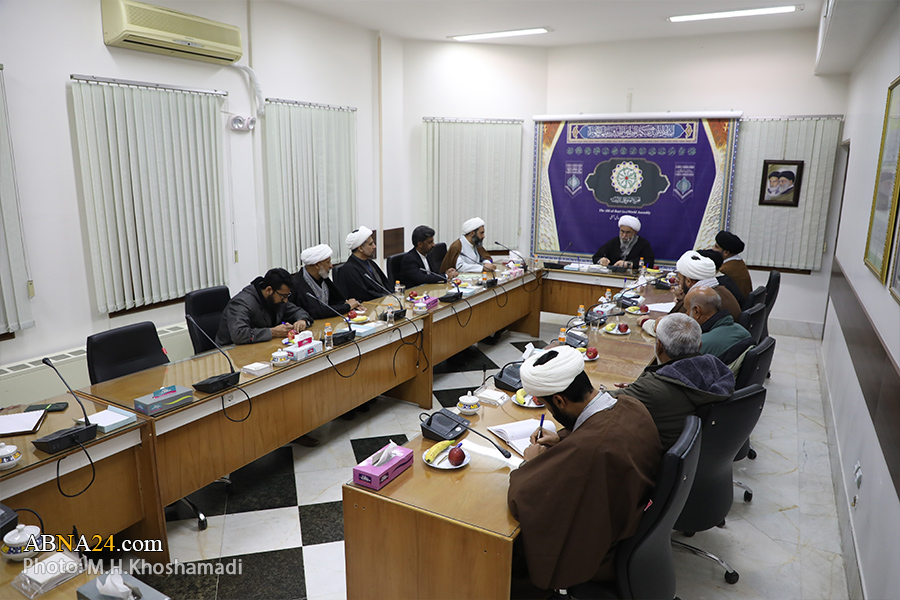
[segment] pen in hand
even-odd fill
[[[538,438],[543,437],[543,426],[545,415],[546,414],[542,413],[540,422],[539,427],[539,433]]]

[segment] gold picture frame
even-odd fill
[[[886,283],[897,214],[899,180],[897,176],[900,165],[900,93],[897,89],[900,84],[900,76],[890,84],[888,91],[872,208],[869,225],[864,260],[866,265],[882,283]]]

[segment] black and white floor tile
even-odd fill
[[[232,474],[230,486],[216,482],[190,496],[208,515],[208,529],[199,532],[196,521],[180,508],[166,512],[171,556],[180,562],[241,560],[243,575],[139,576],[176,600],[210,599],[335,600],[346,598],[341,486],[350,479],[353,466],[392,439],[400,445],[419,434],[420,407],[387,398],[379,398],[368,413],[357,414],[353,421],[334,420],[311,433],[322,442],[314,449],[290,444]],[[736,490],[736,502],[725,528],[696,534],[695,543],[725,555],[742,576],[737,585],[726,585],[717,566],[676,551],[679,593],[682,598],[842,598],[847,596],[830,474],[818,376],[818,342],[797,338],[779,338],[765,412],[752,438],[760,457],[736,464],[735,474],[754,488],[753,503],[743,504]],[[520,358],[526,343],[545,344],[522,334],[504,333],[497,344],[479,343],[435,367],[433,409],[455,405],[457,399],[507,363]],[[560,324],[549,321],[542,326],[541,339],[554,340]]]

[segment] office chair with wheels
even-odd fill
[[[762,386],[773,359],[775,344],[775,339],[766,336],[758,345],[750,349],[746,354],[736,378],[735,390],[740,390],[755,384]],[[753,448],[748,437],[734,459],[736,461],[746,458],[753,460],[758,456]],[[739,481],[733,481],[734,485],[744,490],[744,500],[749,503],[753,497],[753,491],[749,486]]]
[[[747,308],[741,312],[739,323],[742,326],[751,334],[754,344],[758,344],[763,335],[763,331],[765,326],[766,312],[764,304],[757,304]]]
[[[185,314],[191,316],[200,328],[211,338],[215,339],[217,334],[222,314],[231,297],[227,286],[217,286],[194,291],[185,295]],[[202,334],[190,320],[186,320],[195,355],[215,348],[214,344]]]
[[[740,308],[746,309],[756,305],[765,303],[766,292],[766,288],[762,286],[759,286],[751,291],[745,298],[743,306]]]
[[[616,553],[617,582],[605,585],[598,582],[588,582],[567,589],[568,596],[574,600],[590,600],[606,598],[639,599],[650,598],[665,598],[670,600],[675,597],[676,580],[672,554],[671,533],[673,524],[680,513],[689,494],[698,463],[701,447],[701,421],[696,415],[685,418],[684,428],[678,440],[663,456],[656,485],[635,534],[620,543]]]
[[[734,500],[732,461],[758,420],[765,401],[766,389],[757,384],[737,391],[727,400],[702,407],[698,413],[702,421],[702,444],[697,470],[689,496],[674,526],[675,530],[683,532],[689,537],[695,532],[723,526]],[[725,581],[731,584],[738,582],[739,574],[722,559],[708,552],[673,539],[671,543],[677,547],[714,561],[725,569]]]
[[[440,268],[447,251],[447,244],[443,242],[436,244],[426,257],[429,262],[432,271],[436,273],[440,273]]]
[[[401,262],[405,253],[400,253],[389,256],[387,259],[387,274],[388,281],[391,286],[400,279]]]
[[[771,270],[766,286],[766,298],[765,302],[766,310],[766,317],[764,325],[762,337],[768,336],[768,318],[774,305],[778,295],[780,287],[780,272],[776,270]]]

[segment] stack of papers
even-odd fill
[[[92,424],[97,424],[98,429],[102,434],[116,429],[136,421],[136,414],[116,407],[112,407],[89,416],[89,419]],[[84,424],[84,417],[77,419],[76,423]]]
[[[24,435],[37,432],[46,414],[46,410],[38,410],[7,415],[0,415],[0,436]]]

